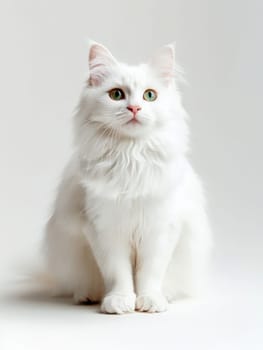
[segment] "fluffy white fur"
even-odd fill
[[[118,62],[104,46],[93,42],[90,49],[89,62],[89,77],[84,87],[78,108],[74,117],[75,139],[74,153],[65,170],[58,192],[53,213],[46,227],[45,250],[48,269],[55,282],[57,294],[72,294],[77,302],[92,301],[101,301],[101,311],[107,313],[122,313],[134,311],[160,312],[166,310],[167,303],[183,295],[191,295],[201,288],[210,248],[210,234],[204,206],[204,198],[201,184],[186,157],[188,138],[188,129],[185,121],[186,117],[175,82],[174,48],[166,45],[146,64],[131,66]],[[115,87],[122,88],[126,98],[115,102],[109,96],[108,91]],[[127,109],[127,105],[139,105],[141,109],[136,116],[140,123],[128,123],[133,114]],[[143,99],[143,93],[148,87],[158,92],[157,100],[150,102]]]

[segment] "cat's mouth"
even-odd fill
[[[127,124],[131,124],[136,125],[137,124],[141,124],[141,122],[135,117],[131,118],[126,124],[127,126]]]

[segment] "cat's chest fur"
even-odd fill
[[[158,196],[168,191],[170,184],[174,167],[174,162],[168,151],[157,145],[152,142],[142,144],[134,142],[123,144],[113,147],[108,147],[81,158],[80,163],[83,182],[89,192],[100,197],[111,198],[131,198],[142,197],[151,195]]]

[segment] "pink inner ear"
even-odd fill
[[[93,61],[96,57],[97,49],[97,45],[93,45],[90,50],[89,55],[89,62]]]
[[[108,75],[109,71],[109,67],[113,65],[116,61],[115,60],[109,51],[103,46],[98,44],[94,44],[91,48],[90,50],[89,57],[89,65],[90,71],[89,84],[92,86],[97,86],[101,84],[103,80]]]
[[[160,77],[164,79],[167,84],[168,84],[173,80],[175,73],[174,51],[174,49],[172,45],[168,45],[159,50],[159,52],[152,58],[151,63],[152,67],[159,73]]]
[[[109,56],[110,54],[107,49],[102,46],[98,44],[95,44],[90,48],[89,59],[90,62],[96,59],[96,58],[105,57]]]
[[[91,86],[96,86],[100,85],[103,80],[104,77],[106,77],[106,70],[104,66],[98,63],[99,64],[95,64],[91,66],[93,67],[90,66],[90,73],[89,82]]]
[[[100,84],[100,79],[95,78],[97,77],[90,76],[89,81],[89,85],[92,86],[99,86]]]

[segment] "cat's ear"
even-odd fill
[[[152,58],[149,63],[150,65],[156,72],[165,83],[166,85],[170,85],[174,80],[175,74],[175,49],[173,44],[171,44],[163,47],[157,51],[157,52]]]
[[[96,86],[100,85],[105,78],[106,78],[109,73],[110,69],[113,65],[116,65],[117,63],[116,59],[115,59],[107,48],[100,44],[93,42],[90,47],[89,56],[89,84],[92,86]]]

